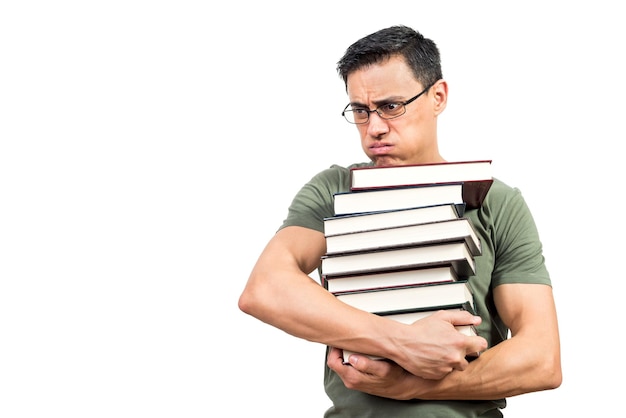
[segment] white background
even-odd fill
[[[492,158],[495,176],[521,189],[538,223],[555,292],[561,328],[564,381],[560,389],[510,399],[506,417],[614,416],[612,403],[621,401],[621,386],[610,383],[625,373],[621,340],[623,272],[623,189],[624,99],[623,28],[621,7],[612,2],[463,2],[267,2],[129,1],[2,2],[0,17],[0,417],[180,417],[243,416],[320,417],[329,404],[323,392],[323,346],[294,338],[239,312],[236,302],[256,258],[283,219],[294,192],[314,174],[334,163],[345,164],[364,160],[356,131],[339,116],[348,99],[334,66],[350,42],[392,23],[412,26],[438,43],[450,92],[448,108],[440,118],[440,144],[447,160]]]

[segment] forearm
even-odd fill
[[[423,388],[414,396],[420,399],[462,399],[466,400],[489,399],[497,399],[521,393],[522,377],[510,369],[510,365],[503,365],[502,356],[510,351],[504,342],[499,346],[482,353],[480,357],[476,359],[462,372],[454,371],[436,384]],[[501,373],[504,369],[507,373]]]
[[[331,346],[380,355],[390,351],[384,347],[392,345],[389,335],[393,332],[379,317],[353,308],[339,301],[335,297],[304,273],[291,270],[282,271],[275,268],[268,272],[261,266],[256,266],[248,285],[240,301],[240,306],[243,311],[269,324],[297,337]]]
[[[558,354],[558,347],[547,341],[534,341],[531,337],[518,336],[505,341],[484,352],[468,366],[466,370],[461,372],[455,371],[434,384],[424,387],[420,385],[416,397],[422,399],[465,399],[469,400],[496,399],[532,392],[556,388],[560,385],[561,379],[560,362]]]

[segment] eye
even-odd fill
[[[389,103],[380,107],[381,111],[387,114],[393,114],[397,113],[402,110],[402,106],[404,106],[400,103]]]
[[[368,114],[369,113],[367,109],[363,108],[353,108],[352,110],[355,115],[359,116],[363,116]]]

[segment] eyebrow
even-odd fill
[[[387,98],[379,100],[376,100],[372,102],[376,107],[377,108],[383,105],[391,103],[399,103],[404,101],[406,100],[401,99],[400,96],[392,96]],[[369,107],[365,104],[358,102],[350,102],[350,106],[367,108]]]

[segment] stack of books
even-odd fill
[[[324,219],[327,250],[321,261],[321,280],[324,287],[339,299],[357,308],[408,324],[442,309],[475,311],[472,291],[467,279],[475,273],[475,257],[482,253],[481,242],[469,219],[464,217],[465,209],[480,207],[493,181],[490,160],[478,160],[403,166],[355,168],[351,170],[351,191],[334,195],[334,216]],[[475,335],[475,329],[470,325],[456,328],[469,335]],[[345,362],[351,353],[344,349]]]

